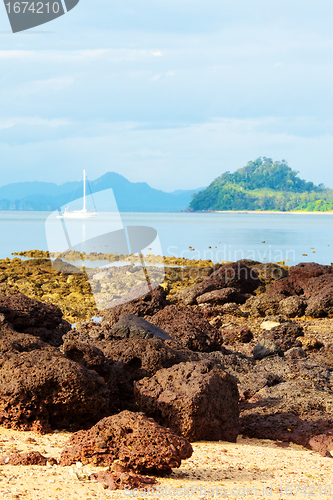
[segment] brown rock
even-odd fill
[[[318,264],[314,262],[308,263],[300,263],[295,266],[289,267],[289,273],[291,277],[296,278],[299,283],[306,286],[309,279],[320,276],[324,274],[332,274],[332,266]]]
[[[50,347],[47,343],[43,342],[40,338],[32,335],[21,333],[16,332],[10,325],[6,323],[2,323],[0,326],[0,353],[12,352],[21,353],[19,352],[32,351],[38,349],[46,349]]]
[[[146,315],[151,316],[170,303],[166,299],[166,294],[163,288],[159,286],[150,293],[148,293],[141,297],[130,302],[113,307],[109,309],[104,313],[102,321],[102,327],[111,328],[119,319],[122,314],[134,314],[141,317]]]
[[[328,434],[323,434],[317,435],[313,437],[309,440],[309,445],[313,450],[318,452],[323,456],[333,457],[332,456],[330,452],[333,450],[333,435],[326,433]]]
[[[300,296],[305,294],[305,298],[309,298],[312,293],[321,291],[326,286],[333,286],[333,280],[332,267],[321,265],[314,263],[300,263],[299,265],[293,266],[289,269],[289,276],[276,281],[269,289],[267,293],[272,295],[276,294],[280,294],[286,297],[296,295]]]
[[[90,322],[80,323],[76,324],[75,328],[72,329],[63,337],[63,341],[68,340],[77,340],[85,342],[97,341],[105,339],[105,335],[108,330],[103,327],[102,324],[94,321],[88,321]]]
[[[114,387],[115,382],[119,390],[119,408],[124,409],[137,410],[137,405],[135,401],[133,385],[135,381],[154,375],[160,368],[168,368],[176,364],[187,361],[198,359],[198,355],[174,341],[163,341],[157,338],[145,339],[135,337],[130,339],[125,339],[112,342],[102,342],[98,345],[103,351],[106,358],[114,363],[111,368],[113,376],[108,384]]]
[[[216,290],[202,294],[195,299],[198,304],[205,303],[215,304],[222,305],[228,303],[233,303],[242,304],[251,296],[248,294],[243,294],[239,292],[236,288],[227,287],[222,289]]]
[[[324,346],[323,347],[322,343],[320,348],[313,349],[313,348],[308,349],[306,343],[303,347],[311,357],[313,359],[317,362],[333,371],[333,345],[331,344]],[[312,341],[313,343],[317,340],[312,338],[308,338],[304,340]]]
[[[236,288],[241,294],[252,293],[260,285],[260,281],[256,272],[248,267],[240,261],[222,266],[201,282],[178,292],[172,299],[187,305],[195,304],[197,297],[209,292],[225,288]]]
[[[204,360],[200,362],[181,363],[171,368],[158,371],[153,377],[143,379],[135,384],[135,395],[140,409],[164,426],[185,437],[191,441],[204,440],[218,440],[235,441],[238,434],[238,393],[236,380],[213,362]]]
[[[239,384],[240,398],[242,401],[246,400],[250,400],[254,395],[267,386],[270,387],[281,383],[283,379],[280,376],[268,371],[256,373],[255,371],[249,373],[245,375],[239,375],[238,380]]]
[[[204,319],[198,311],[194,311],[190,308],[185,306],[169,305],[149,318],[150,322],[161,328],[173,338],[179,341],[183,346],[195,351],[200,351],[207,352],[222,349],[223,338],[219,330],[210,325],[208,321]]]
[[[275,296],[276,295],[281,296],[285,298],[291,296],[297,295],[299,296],[304,294],[304,288],[298,282],[296,277],[289,276],[276,281],[267,289],[267,295]]]
[[[308,299],[323,291],[325,289],[332,290],[333,286],[333,274],[324,274],[316,277],[310,278],[304,287],[304,299]]]
[[[62,312],[58,307],[52,304],[43,303],[36,300],[31,299],[20,293],[8,296],[0,296],[0,311],[8,322],[13,325],[15,330],[22,333],[27,333],[39,337],[44,341],[52,345],[57,346],[61,345],[62,341],[62,336],[70,330],[70,324],[62,319]]]
[[[26,466],[31,465],[38,465],[43,466],[47,465],[47,461],[50,464],[57,464],[57,460],[54,458],[48,458],[42,455],[37,451],[30,451],[30,452],[19,454],[21,453],[15,453],[5,456],[0,457],[0,465],[15,465],[13,466],[22,465]]]
[[[307,305],[305,300],[300,297],[296,296],[290,296],[292,297],[287,297],[280,302],[279,307],[279,313],[290,318],[303,316]]]
[[[250,313],[244,312],[240,309],[240,307],[233,303],[225,303],[221,308],[221,313],[223,314],[227,314],[238,317],[242,317],[246,318],[250,315],[248,314]]]
[[[281,301],[284,297],[278,294],[270,295],[269,293],[265,293],[260,295],[249,298],[246,302],[244,308],[250,315],[255,317],[276,315],[278,313],[279,307]]]
[[[20,429],[30,429],[38,421],[48,423],[55,428],[67,428],[90,425],[110,412],[109,390],[99,383],[99,376],[95,371],[89,370],[65,357],[55,348],[48,346],[47,348],[25,352],[8,352],[0,354],[0,421],[2,426]]]
[[[149,493],[153,494],[154,491],[151,485],[157,484],[157,480],[153,477],[139,475],[127,468],[123,467],[124,471],[114,472],[100,472],[92,474],[89,477],[90,480],[95,480],[101,483],[111,490],[123,490],[125,489],[130,492],[132,490],[140,488],[140,491],[145,491],[147,495],[147,490],[149,490]]]
[[[102,350],[93,345],[73,340],[64,343],[63,350],[64,353],[67,358],[80,364],[90,370],[93,370],[102,375],[104,374],[104,367],[106,360]]]
[[[298,324],[295,322],[284,322],[270,329],[270,333],[276,336],[287,336],[295,338],[304,336],[304,332],[303,327]]]
[[[126,314],[121,316],[119,320],[108,332],[106,336],[105,335],[106,340],[115,339],[124,339],[133,337],[150,338],[154,337],[158,338],[162,340],[173,340],[170,336],[160,328],[140,317],[133,314]]]
[[[299,340],[301,340],[302,346],[305,351],[316,351],[324,347],[324,344],[319,340],[313,337],[303,337]],[[321,360],[323,364],[325,364],[325,360],[327,357],[331,357],[329,353],[329,351],[327,351],[324,356],[325,359]],[[332,367],[333,369],[333,364]]]
[[[327,433],[333,426],[332,412],[333,404],[333,393],[331,389],[331,372],[319,364],[307,358],[297,359],[270,357],[256,363],[254,371],[239,376],[240,393],[250,386],[254,387],[256,378],[265,378],[267,373],[274,375],[275,379],[261,387],[257,384],[257,389],[250,399],[241,401],[240,406],[240,432],[249,437],[255,437],[259,439],[268,439],[284,441],[291,441],[308,447],[310,439],[315,435]]]
[[[105,418],[100,421],[93,427],[87,431],[80,431],[72,435],[66,446],[61,453],[60,465],[70,465],[79,461],[85,464],[91,463],[97,465],[109,466],[116,460],[123,466],[132,469],[136,472],[151,473],[171,472],[172,468],[180,466],[182,460],[188,458],[192,455],[193,450],[190,444],[186,439],[177,436],[168,429],[163,428],[153,420],[146,417],[142,414],[124,411],[116,415]]]
[[[62,320],[62,315],[61,311],[58,307],[51,304],[47,304],[31,299],[20,293],[9,296],[0,296],[0,311],[4,316],[6,320],[12,324],[17,331],[23,331],[28,327],[32,326],[50,328],[48,329],[56,328]]]
[[[253,335],[250,329],[248,328],[237,327],[235,328],[226,328],[222,330],[223,337],[226,344],[232,344],[237,342],[244,343],[248,343],[253,339]]]
[[[179,363],[192,360],[198,360],[198,355],[174,341],[165,341],[155,338],[148,339],[134,338],[115,341],[111,343],[100,344],[106,358],[115,361],[123,363],[127,372],[132,372],[133,376],[133,380],[138,380],[141,378],[153,376],[159,370],[163,368],[168,368]]]
[[[222,310],[224,306],[213,306],[207,303],[203,303],[203,304],[191,306],[191,310],[198,313],[200,315],[205,319],[209,321],[223,313],[222,312]]]
[[[309,443],[313,436],[322,433],[330,432],[333,424],[332,419],[323,418],[319,413],[310,417],[301,417],[293,412],[285,411],[277,412],[273,411],[269,411],[264,414],[257,414],[255,418],[251,417],[244,412],[241,415],[241,431],[243,435],[251,438],[276,440],[295,443],[310,448]]]
[[[292,336],[280,334],[279,332],[273,332],[274,328],[269,331],[264,331],[262,337],[261,335],[260,340],[266,339],[271,341],[275,343],[283,352],[287,351],[293,348],[302,348],[302,342],[298,339]]]
[[[305,315],[310,316],[317,318],[324,317],[333,317],[333,275],[332,278],[332,284],[324,286],[317,291],[313,291],[307,302],[307,306],[305,311]]]
[[[305,351],[300,347],[293,347],[287,350],[286,350],[284,354],[286,358],[295,359],[301,359],[307,357],[307,355]]]

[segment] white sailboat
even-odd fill
[[[62,218],[81,219],[85,219],[94,217],[98,214],[93,210],[90,212],[87,211],[86,206],[86,173],[84,169],[83,171],[83,209],[79,210],[74,210],[70,211],[67,207],[63,213],[59,216],[56,218]]]

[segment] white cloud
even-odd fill
[[[39,80],[31,81],[19,86],[12,88],[14,89],[10,92],[21,96],[25,95],[29,95],[38,93],[39,94],[46,92],[56,92],[62,90],[71,86],[75,83],[75,79],[72,77],[61,77],[59,78],[53,78],[45,80]]]
[[[7,168],[7,183],[20,172],[25,176],[52,180],[56,170],[59,182],[78,177],[83,166],[95,173],[90,178],[96,177],[108,170],[116,170],[132,180],[144,180],[156,187],[170,189],[203,186],[225,170],[234,170],[259,155],[280,159],[284,158],[306,178],[333,186],[333,172],[330,166],[333,143],[332,59],[333,53],[332,19],[333,3],[326,0],[250,0],[205,0],[171,0],[165,2],[130,0],[123,2],[100,1],[102,8],[97,9],[92,2],[81,2],[81,7],[52,24],[58,33],[46,35],[2,37],[0,54],[1,76],[0,108],[2,116],[22,116],[27,118],[1,119],[0,130],[22,125],[18,129],[1,133],[0,154]]]
[[[81,62],[86,62],[105,59],[114,62],[139,60],[148,59],[163,55],[159,52],[153,52],[150,50],[141,49],[113,48],[98,48],[100,49],[78,50],[0,50],[0,60],[7,61],[40,62],[52,63]]]
[[[63,119],[45,119],[38,117],[12,117],[14,118],[0,119],[0,130],[8,129],[14,127],[18,125],[33,126],[38,126],[54,128],[66,126],[70,125],[70,121]]]
[[[0,143],[0,157],[6,157],[7,173],[2,175],[1,183],[13,182],[13,170],[23,181],[33,178],[60,183],[79,178],[82,168],[86,168],[90,178],[96,178],[108,171],[116,171],[132,181],[144,181],[156,188],[166,190],[193,188],[207,185],[224,171],[228,170],[233,171],[259,156],[271,157],[275,160],[286,159],[292,169],[301,171],[301,177],[318,183],[322,182],[333,188],[333,173],[327,167],[327,158],[330,157],[333,145],[333,132],[319,134],[315,137],[307,137],[297,134],[297,127],[287,133],[283,129],[284,118],[266,117],[260,119],[217,119],[209,122],[179,126],[155,128],[149,124],[127,123],[95,123],[83,124],[77,123],[69,129],[65,136],[45,136],[46,140],[16,144]]]

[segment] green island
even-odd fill
[[[297,171],[292,170],[285,160],[273,162],[270,158],[260,157],[253,161],[249,161],[246,166],[233,173],[227,171],[213,181],[207,188],[192,196],[192,199],[188,211],[278,211],[287,212],[291,211],[304,212],[325,212],[333,210],[333,190],[326,187],[322,184],[316,185],[312,182],[308,182],[300,178]]]

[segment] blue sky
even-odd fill
[[[1,169],[0,185],[18,181],[39,180],[60,183],[80,178],[85,167],[89,178],[94,179],[108,171],[117,171],[132,181],[145,181],[154,187],[168,191],[206,186],[225,170],[233,171],[259,156],[283,159],[304,178],[333,187],[333,66],[333,2],[328,0],[101,0],[81,0],[75,9],[57,20],[24,33],[11,34],[4,6],[0,8],[0,146]]]

